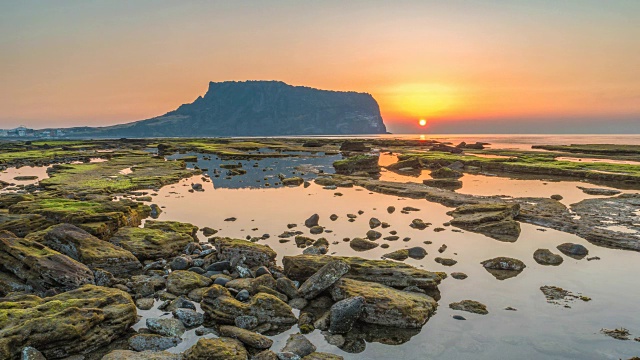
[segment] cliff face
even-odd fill
[[[210,82],[208,90],[204,97],[199,97],[192,103],[182,105],[177,109],[159,117],[116,126],[96,128],[92,135],[127,137],[151,137],[164,136],[168,137],[191,136],[260,136],[356,134],[376,134],[385,133],[386,129],[376,101],[371,95],[363,93],[329,91],[290,85],[277,81],[249,81],[245,82]]]

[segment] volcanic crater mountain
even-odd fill
[[[202,136],[247,136],[377,134],[385,133],[386,129],[377,102],[370,94],[364,93],[321,90],[308,87],[289,85],[280,81],[227,81],[223,82],[210,82],[207,93],[191,103],[182,105],[175,110],[154,118],[113,126],[94,128],[72,128],[73,135],[86,135],[102,137],[179,137]]]

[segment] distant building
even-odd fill
[[[21,126],[15,129],[15,131],[17,136],[20,137],[25,137],[27,134],[27,128],[23,126]]]

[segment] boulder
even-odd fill
[[[192,237],[184,233],[169,231],[165,231],[155,228],[122,227],[108,240],[113,244],[121,247],[131,252],[141,261],[173,257],[181,254],[183,250],[189,243],[193,241]]]
[[[131,349],[138,351],[143,351],[147,350],[156,351],[160,351],[168,349],[177,345],[182,341],[180,337],[167,337],[159,335],[153,334],[136,334],[128,339],[128,343]]]
[[[298,294],[302,297],[308,300],[314,298],[334,284],[339,279],[351,269],[346,262],[340,260],[336,260],[330,262],[323,266],[314,274],[307,279],[298,289]]]
[[[191,271],[183,270],[178,270],[170,273],[167,279],[167,291],[175,295],[184,295],[197,288],[207,287],[212,284],[212,280],[209,278]]]
[[[386,258],[398,261],[402,261],[406,260],[409,256],[409,254],[408,249],[401,249],[393,252],[389,253],[383,255],[383,258]]]
[[[283,257],[284,272],[287,277],[296,281],[304,281],[314,274],[322,267],[328,263],[335,260],[340,260],[346,262],[350,268],[344,277],[357,280],[375,282],[385,285],[397,288],[404,288],[410,286],[416,286],[437,297],[437,287],[442,278],[439,274],[416,268],[410,265],[386,260],[369,260],[357,257],[342,257],[322,255],[298,255],[296,256],[287,256]]]
[[[186,351],[183,353],[183,360],[248,360],[248,353],[240,341],[231,338],[221,337],[222,338],[210,339],[202,338],[198,340],[198,342]]]
[[[260,349],[267,349],[271,347],[274,341],[265,336],[248,330],[233,326],[225,325],[221,325],[219,328],[220,335],[226,337],[237,339],[246,345],[253,348]]]
[[[350,247],[353,249],[357,251],[365,251],[370,250],[379,246],[380,244],[377,243],[372,241],[361,238],[353,238],[349,243]]]
[[[167,360],[183,360],[182,354],[176,354],[170,353],[166,351],[153,351],[149,350],[140,352],[129,350],[114,350],[103,356],[101,360]]]
[[[484,203],[482,204],[474,204],[461,206],[452,211],[447,213],[452,216],[451,225],[470,231],[480,233],[487,236],[501,241],[512,242],[517,240],[521,231],[519,222],[513,219],[519,214],[520,204],[491,203]]]
[[[146,318],[146,324],[147,328],[154,333],[165,336],[176,337],[181,337],[185,333],[186,329],[181,321],[177,319],[169,318]]]
[[[215,238],[214,243],[216,250],[214,255],[219,261],[244,257],[244,265],[248,267],[266,266],[268,267],[275,264],[276,252],[267,246],[240,239],[220,238]]]
[[[437,308],[437,302],[430,296],[419,293],[401,291],[381,284],[350,279],[342,278],[331,288],[331,295],[334,301],[339,301],[353,297],[364,297],[364,306],[359,320],[368,323],[403,328],[421,328]]]
[[[553,253],[548,249],[537,249],[533,255],[534,260],[539,264],[544,265],[550,265],[555,266],[559,265],[563,262],[563,258],[559,255]]]
[[[449,303],[449,307],[454,310],[465,311],[469,312],[484,315],[489,313],[485,305],[479,302],[472,300],[463,300],[459,302]]]
[[[517,275],[523,271],[526,266],[523,262],[517,259],[506,257],[498,257],[492,259],[486,260],[481,263],[486,270],[499,280],[502,280],[517,276]]]
[[[370,174],[375,174],[380,173],[380,167],[378,163],[379,157],[376,155],[367,155],[363,154],[350,157],[340,160],[334,162],[333,165],[337,174],[349,175],[355,173],[360,172],[364,172]]]
[[[341,300],[332,305],[330,312],[330,321],[329,332],[336,334],[341,334],[348,333],[351,329],[354,323],[358,320],[362,313],[365,302],[365,298],[361,296],[357,296]]]
[[[578,260],[584,258],[589,253],[587,249],[583,245],[579,244],[571,243],[564,243],[557,246],[557,249],[561,251],[564,254]]]
[[[435,179],[444,179],[442,178],[451,179],[455,179],[459,178],[463,176],[463,173],[459,171],[453,170],[447,167],[442,167],[440,168],[432,171],[430,175]]]
[[[70,224],[58,224],[41,231],[31,233],[25,237],[25,239],[38,242],[46,246],[88,266],[91,269],[103,269],[117,276],[123,276],[129,274],[142,268],[141,264],[135,256],[130,252],[122,248],[105,241],[101,240],[82,229]]]
[[[51,297],[43,298],[31,295],[17,295],[0,299],[0,358],[5,359],[18,358],[22,347],[31,346],[38,349],[49,359],[63,358],[74,354],[89,352],[107,345],[124,334],[137,320],[136,306],[128,294],[120,290],[89,285]]]
[[[291,334],[287,340],[285,346],[281,351],[282,354],[293,354],[300,358],[304,357],[316,351],[316,346],[311,343],[304,335],[298,333],[296,334]]]
[[[0,273],[12,274],[8,278],[16,279],[32,288],[40,294],[50,289],[63,291],[77,288],[85,284],[94,284],[94,273],[85,265],[69,257],[51,249],[39,243],[19,238],[7,231],[0,231]]]

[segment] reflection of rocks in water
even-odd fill
[[[344,351],[351,353],[359,353],[364,351],[366,347],[366,343],[370,343],[375,342],[387,345],[400,345],[406,343],[414,336],[421,332],[421,328],[409,329],[390,327],[379,325],[369,324],[357,322],[348,334],[343,335],[343,342],[339,340],[340,335],[335,335],[328,332],[322,332],[328,342],[337,346]]]
[[[559,287],[555,286],[543,286],[539,288],[545,296],[548,303],[557,305],[561,305],[567,308],[570,308],[569,303],[579,299],[586,302],[592,299],[588,297],[580,294],[575,294],[569,291]]]
[[[497,257],[497,258],[486,260],[481,263],[488,272],[493,275],[496,279],[503,280],[514,277],[521,273],[526,266],[523,262],[517,259],[505,257]]]

